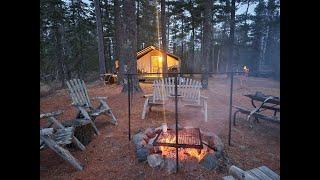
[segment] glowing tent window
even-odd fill
[[[154,73],[162,73],[162,57],[160,56],[151,56],[151,72]]]

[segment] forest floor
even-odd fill
[[[94,82],[87,85],[90,97],[99,96],[108,96],[108,103],[111,107],[114,114],[118,120],[118,126],[115,126],[105,120],[107,116],[101,116],[96,119],[96,123],[101,135],[93,137],[92,141],[86,146],[86,150],[82,151],[75,149],[69,149],[72,154],[84,165],[84,171],[77,171],[70,165],[50,149],[45,149],[40,152],[40,163],[41,167],[40,174],[40,179],[160,179],[164,178],[169,179],[220,179],[227,174],[227,169],[220,171],[211,171],[207,170],[199,164],[195,164],[196,168],[191,171],[182,168],[177,174],[167,175],[164,170],[150,168],[148,163],[139,163],[135,156],[135,148],[132,142],[128,141],[128,100],[127,93],[121,93],[121,86],[115,85],[104,85],[98,82]],[[179,123],[183,126],[190,126],[198,127],[202,130],[216,133],[222,140],[225,146],[225,153],[233,164],[245,170],[265,165],[280,175],[280,125],[263,121],[259,121],[251,129],[248,122],[244,120],[245,116],[241,114],[236,126],[232,126],[232,146],[228,146],[228,121],[229,113],[228,109],[229,99],[230,80],[223,76],[216,76],[209,79],[209,89],[205,90],[201,90],[201,93],[208,97],[208,122],[204,122],[203,114],[196,109],[189,109],[179,105]],[[160,126],[164,121],[169,124],[174,124],[174,107],[172,102],[165,106],[165,112],[162,108],[155,108],[150,112],[145,120],[141,120],[141,114],[144,101],[143,95],[152,92],[151,84],[145,83],[140,83],[144,93],[135,93],[133,97],[131,115],[131,133],[132,135],[139,131],[151,127],[155,128]],[[244,94],[260,91],[269,95],[280,95],[280,83],[271,79],[250,77],[249,76],[246,88],[240,88],[240,84],[236,77],[234,83],[233,104],[252,109],[251,101]],[[62,121],[75,118],[76,114],[76,110],[71,105],[71,100],[66,89],[63,89],[40,99],[40,108],[42,112],[49,112],[62,109],[66,111],[58,119]],[[40,120],[40,126],[46,123],[44,120]],[[97,101],[93,104],[97,107]]]

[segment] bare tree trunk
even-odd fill
[[[212,27],[211,22],[212,15],[211,17],[212,9],[212,1],[210,0],[205,0],[204,3],[205,3],[204,12],[204,16],[203,35],[203,47],[202,58],[203,56],[202,63],[202,67],[201,69],[203,74],[202,75],[201,81],[202,85],[203,88],[206,89],[208,88],[208,68],[210,56],[210,42],[212,35]]]
[[[166,38],[167,41],[167,52],[169,48],[170,31],[170,26],[169,28],[170,22],[170,17],[167,17],[167,19],[166,23],[167,21],[166,25],[167,35],[166,33],[167,39]]]
[[[189,0],[189,8],[191,15],[191,24],[192,28],[191,41],[191,46],[190,61],[191,59],[190,66],[190,72],[193,73],[194,73],[194,69],[195,65],[194,58],[195,48],[194,48],[195,32],[194,16],[193,11],[193,4],[192,0]],[[193,77],[193,74],[191,74],[191,77]]]
[[[109,61],[108,62],[108,68],[107,72],[109,73],[114,72],[114,63],[112,63],[112,48],[111,46],[112,42],[110,38],[107,42],[108,42],[108,48],[107,52]]]
[[[216,71],[218,74],[220,72],[219,69],[220,55],[220,48],[218,48],[217,56],[217,60]]]
[[[165,4],[165,0],[161,0],[161,28],[162,44],[162,49],[165,53],[162,54],[162,61],[163,59],[162,64],[163,62],[162,66],[163,70],[162,71],[163,73],[167,73],[168,68],[167,65],[167,58],[166,51],[167,53],[166,40],[166,19]],[[166,76],[165,74],[164,77]]]
[[[124,44],[126,51],[127,49],[127,53],[126,60],[127,60],[129,64],[127,73],[137,74],[137,57],[136,53],[137,49],[137,26],[136,19],[137,21],[135,10],[135,0],[124,0],[124,6],[126,30],[126,40]],[[133,92],[140,92],[142,91],[139,85],[138,78],[135,74],[133,77],[132,75],[132,82]],[[129,88],[127,83],[124,83],[123,86],[122,92],[126,92]]]
[[[112,60],[111,43],[111,37],[107,37],[103,40],[105,40],[106,49],[105,53],[106,59],[105,58],[106,67],[106,71],[107,73],[111,73],[113,70]],[[103,17],[105,17],[105,22],[110,23],[111,23],[111,12],[109,11],[109,7],[110,5],[108,3],[109,0],[104,0],[104,12]],[[110,31],[110,29],[107,29],[107,31]]]
[[[56,24],[54,29],[55,39],[56,41],[55,46],[57,53],[58,71],[59,72],[58,75],[60,76],[58,76],[61,82],[61,87],[64,87],[65,85],[65,80],[66,76],[65,69],[64,57],[63,48],[63,42],[62,44],[63,34],[64,34],[62,24],[54,23]]]
[[[247,26],[247,23],[248,11],[250,4],[250,0],[247,1],[247,6],[245,16],[245,23]]]
[[[230,67],[231,69],[234,62],[234,57],[233,53],[234,49],[234,39],[235,23],[235,0],[232,0],[231,3],[231,11],[230,28],[230,40],[229,45],[230,49],[229,54],[229,59]]]
[[[186,63],[184,55],[184,39],[183,41],[184,37],[184,17],[182,13],[181,15],[182,26],[181,31],[182,36],[181,45],[181,62],[182,60],[181,64],[181,68],[180,73],[182,73],[182,69],[184,73],[186,67]]]
[[[176,43],[177,35],[175,30],[172,38],[173,46],[173,54],[177,54],[177,44]],[[181,64],[180,65],[181,67]]]
[[[60,30],[61,36],[61,40],[62,54],[63,60],[62,62],[64,66],[64,77],[68,79],[71,79],[71,73],[70,69],[68,65],[65,61],[66,61],[67,53],[67,49],[69,48],[66,41],[65,36],[65,29],[63,23],[60,28],[61,28]]]
[[[103,34],[103,33],[101,17],[100,1],[98,0],[94,0],[95,11],[96,19],[97,34],[98,36],[97,41],[98,39],[98,44],[99,62],[99,73],[102,74],[106,73],[105,60],[104,39]]]
[[[123,37],[124,31],[123,33],[124,28],[122,26],[123,22],[122,21],[121,14],[120,1],[118,0],[114,0],[114,7],[115,25],[115,39],[116,43],[115,52],[115,59],[118,60],[119,64],[118,83],[119,84],[123,84],[124,80],[125,66],[123,48],[122,46],[123,42]]]

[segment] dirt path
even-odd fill
[[[110,85],[107,87],[95,83],[88,86],[90,96],[108,96],[108,102],[119,122],[117,127],[107,122],[103,116],[97,118],[97,126],[101,133],[101,136],[95,136],[84,152],[74,149],[69,150],[75,157],[84,164],[85,168],[82,172],[78,172],[66,162],[49,149],[40,152],[40,161],[42,168],[40,175],[41,179],[148,179],[151,177],[158,178],[181,179],[218,179],[226,174],[226,172],[211,172],[198,165],[196,169],[192,171],[188,171],[183,168],[177,175],[166,175],[163,171],[150,168],[147,163],[138,163],[135,157],[134,148],[131,142],[128,141],[128,117],[127,94],[121,92],[121,87],[114,85]],[[265,165],[280,174],[280,127],[279,125],[261,121],[251,129],[245,120],[240,120],[237,126],[232,128],[232,147],[227,146],[228,130],[229,80],[222,77],[212,77],[209,82],[209,89],[201,92],[208,97],[208,122],[204,122],[203,113],[198,110],[193,108],[179,107],[179,123],[183,125],[190,125],[198,127],[205,131],[209,131],[217,133],[225,144],[226,152],[233,163],[244,169],[248,169],[260,166]],[[154,108],[145,120],[141,120],[141,113],[144,100],[142,92],[134,95],[133,100],[131,123],[132,133],[136,132],[140,129],[144,129],[148,127],[159,127],[164,120],[169,124],[174,124],[174,107],[171,103],[165,106],[165,111],[161,108]],[[247,89],[239,89],[239,82],[235,79],[233,104],[248,107],[252,107],[250,101],[242,95],[249,92],[261,91],[267,94],[280,95],[279,83],[268,79],[256,78],[249,78]],[[46,112],[64,109],[65,113],[59,118],[61,121],[74,118],[76,113],[75,109],[70,106],[71,102],[65,89],[53,95],[40,99],[41,111]],[[146,93],[152,92],[151,84],[140,84]],[[44,125],[44,121],[40,121],[40,125]]]

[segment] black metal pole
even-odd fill
[[[131,75],[128,74],[127,77],[128,93],[128,126],[129,124],[128,130],[129,128],[128,133],[129,142],[131,139],[131,126],[130,128],[131,123],[130,125],[131,121],[130,123],[131,117],[131,90],[130,86],[131,82],[130,83]]]
[[[177,78],[178,74],[176,74],[175,79],[175,113],[176,129],[176,170],[178,173],[178,164],[179,166],[178,157],[179,159],[178,154],[178,107],[177,92],[178,94],[177,83],[178,85]]]
[[[231,143],[231,127],[232,119],[231,121],[232,115],[232,104],[233,88],[233,75],[234,75],[232,71],[231,73],[231,78],[230,91],[230,95],[229,110],[229,132],[228,143],[230,147]]]

